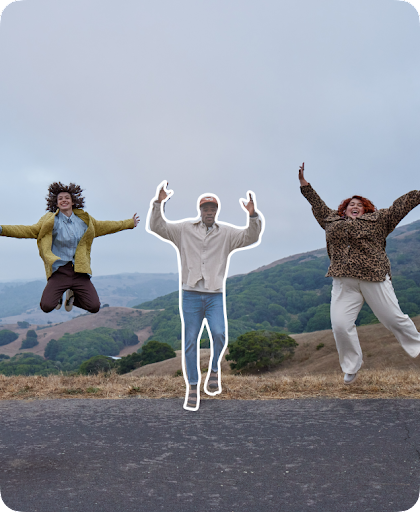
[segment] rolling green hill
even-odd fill
[[[330,328],[329,306],[332,278],[325,278],[329,262],[326,251],[318,250],[280,260],[246,275],[235,276],[228,279],[226,285],[230,341],[246,331],[261,329],[294,333],[309,332]],[[408,225],[398,228],[387,238],[387,251],[391,261],[394,287],[403,311],[411,316],[420,315],[420,220]],[[168,343],[176,349],[181,347],[181,325],[178,308],[178,291],[135,306],[142,309],[165,309],[156,315],[152,324],[153,334],[151,338]],[[365,303],[358,317],[357,324],[363,325],[378,321]]]

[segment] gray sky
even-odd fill
[[[257,195],[258,207],[265,214],[266,228],[260,247],[233,255],[230,274],[243,273],[288,255],[325,246],[325,238],[300,191],[297,178],[298,166],[305,160],[306,177],[329,205],[335,208],[342,199],[356,193],[368,197],[379,207],[387,207],[401,194],[420,187],[420,30],[418,13],[410,4],[393,0],[257,0],[161,0],[157,1],[111,0],[26,0],[8,5],[0,22],[0,114],[1,224],[33,224],[44,214],[46,189],[52,181],[77,182],[85,189],[86,209],[96,219],[125,219],[138,212],[142,220],[138,229],[96,239],[92,251],[92,267],[95,275],[129,272],[177,272],[174,248],[144,231],[149,202],[163,178],[175,192],[165,211],[172,221],[196,215],[196,197],[205,192],[217,193],[222,203],[220,220],[244,226],[246,219],[238,201],[251,188]],[[44,272],[35,241],[1,238],[0,279],[43,278]],[[419,207],[404,219],[404,223],[420,219]]]

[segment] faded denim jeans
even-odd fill
[[[226,330],[223,303],[223,293],[207,293],[188,291],[184,290],[182,308],[185,327],[185,361],[189,385],[194,385],[198,383],[197,350],[199,343],[198,337],[204,318],[208,321],[213,341],[213,358],[211,366],[212,371],[218,372],[218,361],[225,344],[225,334]]]

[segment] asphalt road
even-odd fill
[[[338,400],[202,401],[199,412],[183,411],[181,399],[153,400],[135,399],[113,400],[75,400],[0,401],[1,431],[0,489],[3,501],[10,509],[22,512],[116,512],[145,511],[196,512],[303,511],[342,512],[396,512],[408,510],[418,501],[420,486],[420,400]]]

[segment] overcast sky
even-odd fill
[[[138,212],[142,223],[134,230],[96,239],[92,251],[92,266],[95,276],[127,272],[177,272],[175,249],[144,231],[147,211],[157,185],[165,178],[175,192],[165,211],[171,221],[196,215],[196,197],[205,192],[215,192],[223,202],[219,220],[243,226],[247,218],[238,201],[251,188],[267,223],[261,246],[232,256],[230,274],[243,273],[286,256],[323,247],[326,239],[299,190],[298,167],[305,160],[306,177],[331,208],[352,194],[363,194],[380,207],[388,207],[397,197],[420,186],[420,29],[418,13],[410,4],[393,0],[161,0],[157,1],[125,0],[26,0],[8,5],[0,21],[0,147],[1,191],[0,224],[33,224],[44,214],[46,189],[52,181],[75,182],[85,188],[86,210],[97,219],[125,219]],[[45,278],[43,265],[34,240],[1,239],[0,279]],[[420,218],[419,207],[403,220],[403,224]]]

